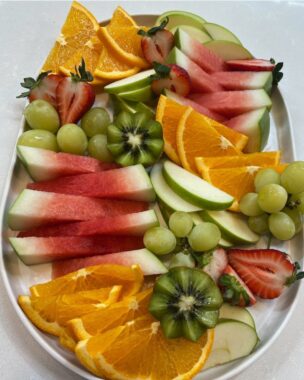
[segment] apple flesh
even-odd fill
[[[137,90],[145,87],[149,85],[150,85],[151,81],[150,76],[154,74],[156,74],[155,73],[154,69],[149,70],[143,71],[127,78],[122,79],[114,82],[104,87],[104,91],[109,93],[112,94],[118,94],[131,91]]]
[[[222,58],[224,61],[242,59],[249,59],[253,58],[252,54],[240,44],[230,41],[218,40],[214,40],[204,44],[206,47],[218,56]]]
[[[171,29],[171,31],[174,35],[175,34],[177,30],[181,30],[187,33],[193,38],[200,42],[201,43],[205,43],[211,41],[212,39],[209,35],[200,29],[187,25],[181,25]]]
[[[166,27],[166,28],[170,30],[175,27],[181,25],[187,25],[195,27],[202,30],[203,26],[206,21],[201,17],[197,15],[190,12],[182,11],[176,11],[172,10],[174,11],[169,11],[164,13],[158,17],[155,23],[156,26],[160,25],[164,18],[168,17],[169,18],[169,22]]]
[[[204,29],[211,37],[214,40],[230,41],[236,43],[240,45],[242,45],[240,41],[231,31],[224,27],[220,25],[213,23],[205,23],[203,27],[204,27]]]

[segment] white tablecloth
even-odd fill
[[[241,39],[257,56],[267,58],[273,57],[278,61],[284,61],[284,78],[280,86],[290,111],[293,125],[298,159],[304,159],[304,43],[304,3],[296,2],[202,2],[128,1],[112,2],[86,2],[87,7],[101,20],[109,18],[115,6],[121,4],[131,13],[159,13],[171,9],[183,9],[196,12],[207,19],[231,28]],[[0,182],[0,195],[2,190],[19,126],[23,101],[14,99],[21,91],[19,83],[26,76],[35,75],[57,36],[69,8],[69,2],[9,2],[0,2]],[[0,380],[74,380],[78,378],[55,361],[39,347],[20,323],[12,308],[0,278]],[[284,380],[288,379],[297,380],[304,379],[304,321],[303,314],[304,292],[302,287],[300,298],[296,309],[285,329],[268,352],[243,373],[237,376],[234,380]]]

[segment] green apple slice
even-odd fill
[[[234,42],[242,46],[241,42],[231,31],[224,27],[220,25],[213,23],[205,23],[203,26],[204,28],[211,37],[211,39],[215,40],[219,40],[228,41]]]
[[[228,208],[233,203],[234,199],[232,196],[218,189],[210,184],[206,181],[193,174],[173,163],[167,160],[164,164],[163,169],[163,174],[167,183],[172,189],[175,192],[182,198],[198,207],[211,210],[222,210]]]
[[[164,13],[158,17],[155,23],[156,26],[160,25],[164,18],[167,17],[169,18],[169,22],[166,27],[166,28],[170,30],[175,27],[181,25],[187,25],[192,26],[198,28],[202,30],[203,29],[203,25],[206,21],[201,17],[197,15],[190,12],[173,10],[172,11],[168,11]]]
[[[248,226],[247,222],[246,217],[240,214],[234,213],[227,211],[208,211],[204,210],[206,211],[200,212],[200,215],[203,219],[205,221],[211,222],[217,225],[220,229],[223,237],[236,244],[254,244],[259,240],[260,236],[253,232]]]
[[[171,31],[174,35],[177,30],[181,30],[187,33],[193,38],[202,43],[205,43],[211,41],[212,39],[209,35],[200,29],[197,28],[192,26],[186,25],[179,25],[181,26],[177,26],[171,29]]]
[[[211,353],[207,361],[204,366],[204,369],[210,368],[222,364],[247,356],[253,351],[259,341],[257,334],[255,329],[247,324],[239,321],[231,320],[222,320],[215,328],[215,335]]]
[[[251,53],[241,45],[237,43],[230,41],[218,40],[214,40],[204,44],[205,46],[219,56],[225,61],[239,59],[252,59],[253,57]]]
[[[118,96],[113,95],[112,98],[114,105],[115,113],[121,112],[122,111],[126,111],[131,113],[142,112],[147,113],[151,118],[154,117],[155,113],[154,109],[141,102],[136,102],[128,101]]]
[[[144,102],[149,101],[152,97],[152,93],[150,85],[148,85],[148,86],[134,90],[130,91],[124,92],[119,93],[118,96],[123,99],[138,102]]]
[[[151,82],[150,76],[154,74],[155,74],[154,68],[149,70],[143,71],[127,78],[122,79],[111,83],[104,87],[104,91],[113,94],[119,94],[123,92],[127,92],[140,89],[149,85]]]
[[[169,187],[163,176],[162,169],[162,164],[158,164],[154,165],[150,175],[151,179],[152,185],[153,186],[157,196],[165,206],[175,211],[192,212],[202,210],[202,208],[196,206],[188,202],[182,198]]]
[[[246,308],[237,306],[233,306],[227,303],[224,303],[220,309],[219,317],[220,321],[224,319],[236,320],[245,323],[255,329],[255,323],[253,318],[251,314]]]

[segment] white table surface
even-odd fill
[[[208,20],[222,24],[233,30],[241,39],[245,46],[250,47],[256,56],[266,58],[274,57],[278,61],[284,60],[284,78],[280,86],[290,111],[293,125],[298,159],[304,159],[304,47],[303,43],[304,33],[304,3],[296,2],[202,2],[128,1],[112,2],[86,2],[87,7],[101,20],[109,18],[115,6],[121,4],[131,13],[159,13],[171,9],[184,9],[200,14]],[[40,67],[60,29],[69,8],[69,2],[10,2],[0,2],[0,113],[1,117],[0,132],[0,195],[4,184],[12,151],[18,131],[23,102],[14,98],[21,90],[19,84],[23,77],[34,75]],[[1,278],[0,281],[0,380],[76,380],[80,378],[67,370],[45,353],[24,328],[15,314],[6,294]],[[233,379],[237,380],[284,380],[288,379],[297,380],[304,379],[304,321],[303,314],[304,290],[302,286],[297,307],[285,329],[271,348],[262,357],[243,373]],[[235,23],[235,14],[239,16]]]

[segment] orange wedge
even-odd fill
[[[178,156],[176,140],[176,134],[177,128],[179,121],[186,110],[188,108],[170,99],[163,95],[161,95],[159,99],[156,111],[156,120],[162,124],[163,132],[164,146],[164,150],[168,157],[177,164],[180,164],[180,160]]]
[[[101,333],[105,331],[124,324],[129,321],[141,316],[147,313],[149,303],[153,289],[149,288],[142,292],[130,297],[128,297],[119,302],[111,304],[107,310],[100,310],[77,319],[71,320],[67,325],[74,338],[79,341]]]
[[[211,126],[215,128],[217,132],[223,136],[231,142],[235,147],[241,151],[244,149],[248,141],[248,136],[247,136],[228,127],[216,121],[211,119],[206,116],[202,115],[208,122]]]
[[[75,352],[79,360],[87,369],[101,377],[110,379],[133,380],[131,379],[150,380],[184,380],[193,378],[202,368],[210,353],[214,337],[214,330],[208,330],[196,343],[182,338],[174,339],[166,339],[160,326],[160,322],[155,320],[152,316],[147,315],[128,323],[85,340],[78,343]]]
[[[143,282],[143,274],[139,266],[135,265],[129,267],[118,265],[105,264],[84,268],[79,270],[45,283],[32,286],[30,290],[32,297],[46,297],[73,293],[79,291],[97,289],[104,287],[108,287],[116,285],[120,285],[123,287],[121,297],[123,297],[137,293],[141,287]]]
[[[18,296],[18,302],[23,311],[36,327],[48,333],[58,336],[63,332],[63,326],[65,326],[68,320],[79,317],[91,312],[106,308],[110,304],[118,300],[122,288],[120,285],[108,288],[103,288],[95,290],[77,292],[72,294],[66,294],[58,296],[42,297]]]
[[[228,168],[242,166],[275,166],[279,164],[281,155],[279,151],[275,151],[271,152],[262,152],[245,154],[233,156],[229,156],[205,157],[196,157],[195,161],[197,169],[202,174],[202,170],[211,169],[224,168]]]
[[[228,139],[216,131],[201,114],[195,111],[190,107],[188,107],[182,116],[178,124],[176,137],[178,154],[184,168],[194,173],[197,173],[195,162],[195,157],[222,156],[237,155],[241,153]]]
[[[83,49],[93,36],[95,36],[100,26],[98,22],[92,14],[83,6],[77,2],[74,1],[59,35],[42,68],[42,71],[50,70],[54,73],[59,73],[59,67],[64,65],[77,51]]]

